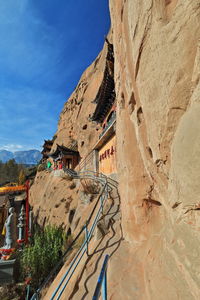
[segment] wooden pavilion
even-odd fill
[[[57,146],[54,152],[48,154],[48,157],[52,158],[54,163],[54,167],[58,167],[59,168],[61,164],[61,166],[66,168],[73,169],[78,165],[80,157],[79,154],[79,152],[66,147],[62,145],[58,145],[57,143]]]
[[[115,93],[114,72],[114,62],[113,45],[107,41],[108,48],[106,60],[106,64],[103,79],[95,99],[93,102],[97,104],[94,112],[91,118],[91,120],[95,122],[100,123],[102,127],[102,131],[100,135],[98,141],[94,147],[95,158],[96,162],[95,165],[95,169],[109,176],[113,176],[114,177],[117,173],[117,167],[116,144],[116,134],[115,130],[116,124],[116,97]]]
[[[99,89],[96,97],[93,103],[97,104],[96,108],[91,118],[91,120],[96,122],[99,123],[103,123],[106,117],[109,113],[115,101],[115,94],[114,73],[114,60],[113,49],[113,45],[109,43],[107,39],[106,39],[108,47],[108,50],[106,60],[106,64],[103,79]]]

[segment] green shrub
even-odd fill
[[[59,227],[47,225],[43,231],[37,229],[34,235],[33,239],[32,244],[24,248],[21,259],[21,266],[24,278],[31,277],[31,283],[32,287],[38,287],[47,276],[51,270],[58,262],[62,255],[63,244],[65,239],[63,229]]]

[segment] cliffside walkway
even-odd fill
[[[114,228],[114,223],[121,220],[120,209],[120,200],[118,192],[118,183],[103,174],[91,171],[76,172],[65,168],[65,173],[74,179],[87,180],[95,182],[101,187],[98,198],[92,211],[84,226],[80,231],[72,243],[64,254],[61,260],[42,285],[31,298],[31,300],[35,300],[40,299],[43,291],[55,277],[56,273],[58,275],[54,282],[51,285],[46,295],[41,299],[55,300],[62,299],[66,299],[66,288],[68,285],[67,294],[68,292],[67,299],[72,299],[74,296],[77,299],[92,299],[92,292],[94,292],[101,263],[104,258],[104,254],[109,254],[110,257],[118,248],[122,239],[122,234],[119,236],[116,235],[116,228]],[[85,237],[84,240],[76,254],[68,264],[68,259],[64,266],[58,274],[58,272],[66,259],[69,255],[77,241],[84,233]],[[84,280],[83,285],[82,282],[79,289],[79,283]],[[92,284],[92,289],[88,287]],[[72,275],[76,272],[76,276]]]

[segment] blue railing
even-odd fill
[[[118,183],[113,180],[108,180],[107,176],[101,173],[90,171],[85,171],[77,173],[69,169],[64,170],[69,176],[70,174],[73,178],[86,179],[93,179],[98,182],[102,185],[102,189],[99,197],[85,225],[79,233],[75,239],[69,247],[63,256],[61,261],[63,261],[63,259],[69,251],[68,250],[72,250],[72,247],[79,237],[85,230],[85,239],[79,250],[69,266],[68,269],[60,281],[57,287],[51,296],[50,300],[59,300],[76,269],[78,265],[82,259],[85,253],[88,255],[89,247],[89,243],[91,239],[97,224],[103,212],[104,204],[106,200],[111,189],[111,186],[117,188]],[[62,263],[60,262],[58,264],[51,273],[42,285],[36,292],[32,297],[31,300],[38,300],[42,290],[52,278],[52,274],[55,274],[55,271],[58,270],[58,266]],[[97,211],[92,224],[90,224],[93,216],[96,210]],[[100,208],[97,209],[98,203]]]
[[[111,118],[107,123],[105,127],[99,136],[99,139],[101,139],[101,138],[107,131],[114,123],[116,120],[116,113],[113,113],[112,117]]]
[[[96,287],[92,300],[98,300],[100,296],[100,292],[102,295],[102,300],[107,300],[107,269],[109,257],[109,255],[106,255],[103,263],[102,267],[97,283]]]
[[[97,173],[99,177],[95,176],[95,180],[99,179],[98,180],[103,186],[100,197],[99,198],[100,202],[100,206],[98,210],[90,228],[89,230],[89,225],[91,218],[86,222],[85,229],[85,240],[79,250],[75,257],[71,263],[68,269],[62,278],[54,292],[51,297],[50,300],[55,300],[53,299],[59,300],[76,269],[78,265],[82,259],[85,253],[89,253],[88,252],[89,243],[91,239],[98,221],[103,211],[103,208],[105,200],[107,199],[108,193],[107,177],[105,175]],[[80,178],[87,178],[91,179],[92,177],[94,180],[94,174],[92,171],[92,176],[90,171],[85,171],[87,172],[82,172],[77,175]]]

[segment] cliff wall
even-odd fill
[[[58,128],[56,134],[56,138],[54,142],[53,149],[55,149],[57,143],[65,146],[69,146],[70,142],[77,141],[78,145],[78,150],[82,159],[92,150],[92,148],[97,141],[100,133],[100,126],[93,122],[89,121],[90,116],[93,114],[96,105],[92,102],[95,100],[97,93],[102,81],[105,68],[107,51],[107,45],[105,44],[104,48],[92,65],[88,67],[81,77],[79,82],[75,90],[65,104],[60,116],[58,124]]]
[[[115,61],[115,83],[117,103],[117,165],[121,203],[123,237],[119,241],[120,246],[116,251],[109,264],[108,275],[109,299],[174,299],[199,299],[200,289],[199,237],[200,223],[200,160],[199,156],[200,138],[199,122],[200,110],[200,49],[199,45],[200,23],[200,4],[198,0],[148,0],[144,1],[134,0],[110,0],[111,19],[112,23],[110,37],[113,41]],[[62,111],[53,148],[57,147],[56,143],[66,145],[76,140],[81,157],[85,157],[90,151],[98,138],[100,127],[87,120],[94,110],[94,106],[91,102],[95,97],[102,80],[105,66],[106,46],[96,60],[84,73],[77,87]],[[70,191],[70,184],[44,173],[38,174],[31,191],[31,200],[41,224],[47,214],[50,222],[69,225],[68,211],[75,208],[78,214],[79,208],[78,203],[81,190],[79,186]],[[53,202],[58,193],[61,199],[73,198],[67,212],[64,213],[65,201],[52,209]],[[44,203],[45,184],[49,185],[48,200],[52,199],[48,209],[47,199]]]
[[[200,169],[199,147],[200,143],[199,127],[200,105],[199,101],[200,93],[200,50],[199,46],[200,22],[200,1],[163,0],[155,1],[110,0],[110,5],[115,61],[115,80],[118,105],[117,112],[117,138],[118,172],[122,205],[122,225],[125,238],[128,242],[130,249],[138,249],[134,255],[143,270],[142,282],[144,299],[198,299],[200,282],[199,272],[200,266],[198,258],[200,240],[199,235],[200,224],[199,201],[200,187],[199,183]]]

